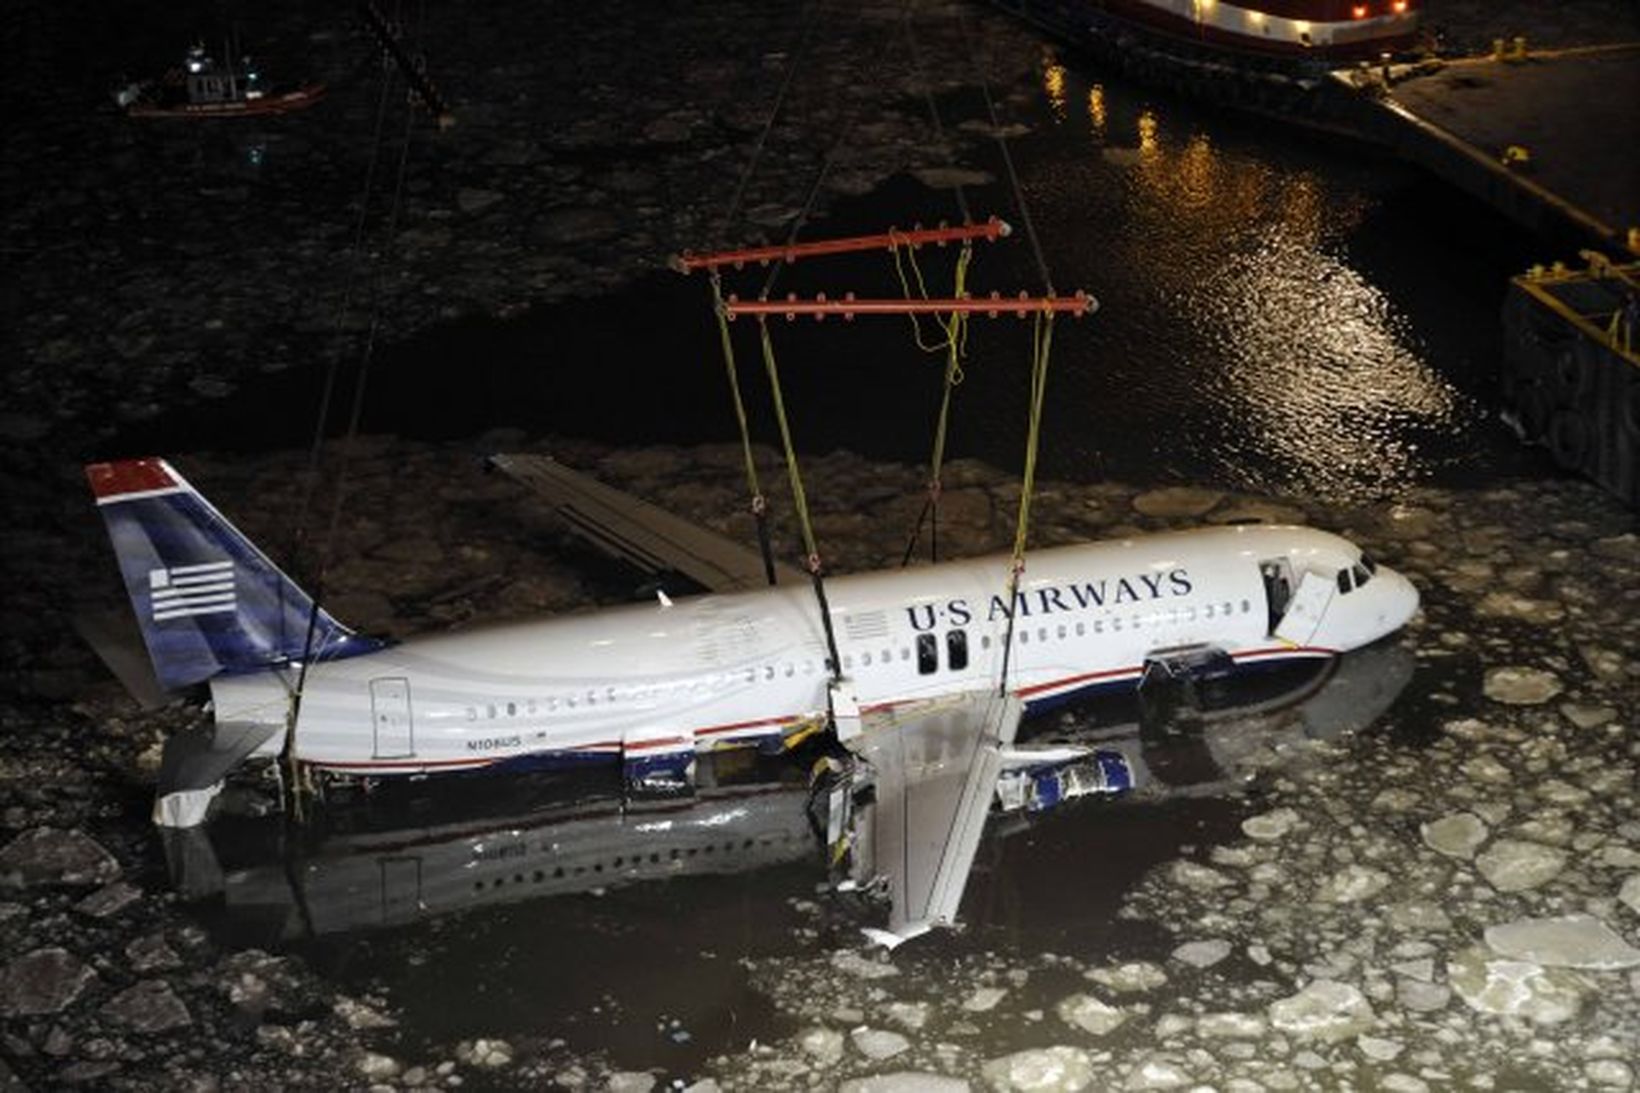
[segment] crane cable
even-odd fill
[[[969,316],[965,313],[953,314],[949,323],[940,322],[945,334],[944,347],[947,357],[924,500],[902,555],[901,568],[910,564],[925,525],[929,528],[930,562],[938,562],[938,508],[942,493],[943,464],[953,390],[963,379],[961,359],[965,355]],[[918,83],[922,87],[936,144],[944,146],[945,132],[931,83],[923,77],[923,65],[913,24],[915,4],[907,6],[903,25],[907,46]],[[954,277],[954,298],[961,298],[965,293],[967,269],[972,257],[971,243],[965,241],[957,261]],[[959,183],[953,191],[962,222],[967,225],[972,219],[964,187]],[[923,345],[921,328],[916,315],[910,317],[918,347],[929,352],[938,352],[941,345]],[[913,252],[905,248],[922,297],[927,299],[927,291]],[[895,266],[907,298],[911,295],[901,263],[901,248],[894,248]]]
[[[771,389],[792,494],[806,553],[806,568],[810,575],[820,612],[834,682],[841,682],[843,668],[839,654],[823,580],[823,566],[812,524],[797,456],[791,437],[779,373],[766,318],[759,317],[759,332],[763,358]]]
[[[1038,314],[1033,333],[1030,402],[1023,477],[1007,584],[1006,626],[998,686],[999,696],[1006,697],[1016,621],[1018,588],[1025,569],[1025,553],[1028,539],[1031,502],[1033,494],[1052,335],[1053,314]],[[1055,295],[1047,263],[989,86],[986,72],[974,47],[974,38],[965,15],[959,14],[959,18],[1012,194],[1047,296]]]
[[[297,759],[295,743],[300,709],[312,660],[322,600],[340,526],[351,459],[361,421],[371,363],[380,326],[381,298],[381,255],[373,261],[370,285],[370,319],[351,400],[347,429],[340,446],[333,499],[310,604],[303,653],[291,699],[281,757],[288,776],[293,815],[299,824],[304,821],[304,797],[310,789],[304,782],[306,771]],[[389,213],[382,229],[385,240],[393,240],[402,205],[415,112],[407,98],[405,123]],[[334,375],[328,375],[321,413],[328,414]],[[314,446],[313,469],[316,474],[324,421],[321,419]],[[378,154],[381,128],[378,122],[377,148],[373,148],[371,174]],[[384,98],[393,78],[391,72],[384,72]],[[368,209],[360,213],[360,238]]]
[[[778,583],[768,516],[767,499],[760,486],[733,346],[725,310],[719,271],[714,266],[709,277],[713,311],[718,323],[721,349],[740,437],[746,479],[766,581],[771,587]],[[720,237],[725,235],[734,220],[804,56],[823,4],[811,5],[792,57],[746,165],[742,172],[723,218]]]

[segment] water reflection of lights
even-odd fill
[[[1044,64],[1043,77],[1044,90],[1056,121],[1062,122],[1068,119],[1068,107],[1066,89],[1066,70],[1064,66],[1050,59]]]
[[[1191,384],[1223,425],[1206,424],[1200,438],[1231,464],[1277,466],[1310,493],[1338,495],[1417,478],[1428,460],[1419,453],[1419,439],[1461,415],[1462,396],[1428,364],[1403,312],[1343,256],[1340,240],[1347,240],[1367,206],[1337,197],[1317,174],[1222,150],[1205,132],[1170,139],[1157,112],[1142,108],[1133,123],[1138,135],[1139,158],[1127,173],[1128,196],[1120,209],[1135,249],[1127,268],[1142,269],[1146,292],[1163,294],[1185,337],[1175,381]],[[1089,93],[1089,118],[1121,130],[1122,118],[1101,94]]]
[[[1088,93],[1088,111],[1094,134],[1102,140],[1104,136],[1106,124],[1106,109],[1105,91],[1103,85],[1093,84]]]
[[[1158,134],[1158,123],[1153,111],[1145,110],[1139,116],[1137,122],[1137,131],[1141,155],[1148,159],[1155,159],[1160,153]]]

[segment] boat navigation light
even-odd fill
[[[1352,17],[1357,20],[1365,19],[1368,13],[1368,7],[1364,4],[1357,4],[1352,7]]]

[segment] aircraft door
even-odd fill
[[[1285,613],[1292,594],[1292,569],[1287,557],[1262,560],[1259,567],[1266,597],[1268,623],[1266,632],[1274,634]]]
[[[381,925],[394,925],[414,921],[421,907],[421,862],[419,858],[397,856],[379,858]]]
[[[1306,572],[1274,633],[1276,637],[1300,645],[1307,644],[1315,633],[1336,589],[1336,581],[1311,572]]]
[[[415,756],[409,685],[406,677],[382,677],[370,681],[373,728],[373,758],[406,758]]]

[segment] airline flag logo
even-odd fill
[[[157,622],[183,617],[235,612],[236,608],[234,585],[233,563],[228,560],[150,570],[149,577],[152,619]]]

